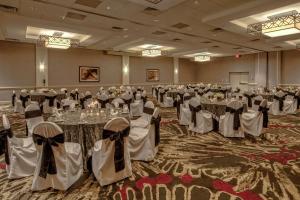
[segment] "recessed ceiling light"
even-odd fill
[[[200,1],[196,0],[194,2],[194,4],[198,5],[200,3],[198,2]]]
[[[128,35],[125,35],[122,37],[127,38],[128,38]]]
[[[152,21],[156,22],[159,22],[159,19],[155,19]]]
[[[109,10],[112,8],[110,6],[106,6],[106,9]]]

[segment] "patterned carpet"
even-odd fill
[[[121,182],[102,188],[90,175],[81,186],[72,188],[65,192],[61,192],[53,190],[47,190],[40,192],[30,192],[32,177],[9,181],[6,175],[3,157],[0,157],[0,199],[8,199],[12,200],[19,199],[37,199],[41,200],[46,199],[82,200],[89,199],[105,199],[128,200],[135,199],[156,200],[204,200],[208,199],[215,200],[268,200],[272,199],[289,200],[300,200],[300,114],[281,117],[271,116],[269,129],[265,129],[260,138],[247,137],[243,139],[227,139],[217,133],[199,134],[189,132],[186,128],[178,124],[175,109],[162,109],[161,143],[159,147],[159,152],[154,161],[149,163],[143,162],[133,162],[133,176]],[[11,113],[9,106],[2,106],[0,111],[8,113],[15,135],[24,136],[25,132],[25,121],[20,115]]]

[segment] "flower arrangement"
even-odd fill
[[[224,94],[222,93],[215,93],[214,96],[217,100],[223,100],[224,98]]]

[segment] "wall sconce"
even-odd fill
[[[40,72],[44,72],[45,67],[44,64],[45,63],[41,63],[39,67],[40,71]]]
[[[178,74],[178,69],[175,69],[175,74]]]
[[[128,72],[128,66],[126,66],[123,68],[123,71],[126,75]]]

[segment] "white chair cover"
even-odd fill
[[[5,156],[6,158],[6,170],[8,175],[8,179],[13,179],[20,178],[33,175],[36,166],[37,160],[36,155],[37,157],[36,149],[32,139],[32,137],[24,138],[17,138],[13,136],[10,125],[9,121],[6,115],[2,116],[4,130],[0,132],[0,137],[4,137],[2,138],[7,140],[6,144],[7,146],[6,150],[7,152]],[[4,146],[0,146],[0,148],[5,148]]]
[[[182,125],[189,125],[191,122],[191,112],[189,107],[189,103],[190,99],[191,98],[189,93],[185,93],[183,96],[183,104],[180,104],[180,109],[179,120],[179,124]]]
[[[143,126],[133,126],[130,131],[129,138],[128,148],[130,152],[130,156],[132,160],[152,161],[154,158],[158,150],[159,137],[159,122],[160,124],[159,108],[157,108],[153,109],[151,104],[149,103],[145,108],[144,112],[150,117],[151,115],[151,120],[146,127],[142,123],[141,125]],[[158,131],[158,133],[155,132]]]
[[[260,105],[263,100],[263,97],[260,95],[253,98],[252,110],[254,111],[258,111]]]
[[[173,107],[174,105],[174,101],[172,97],[168,97],[167,94],[166,90],[167,91],[168,90],[162,89],[159,90],[159,95],[157,96],[159,96],[158,100],[159,98],[159,102],[162,108],[163,107]]]
[[[229,112],[226,112],[225,115],[220,116],[219,125],[219,130],[221,134],[225,137],[244,137],[244,133],[241,127],[238,128],[238,130],[235,130],[234,127],[234,114]],[[242,102],[235,100],[227,104],[227,107],[237,110],[239,109],[243,109],[243,105]]]
[[[48,93],[46,93],[45,98],[46,98],[44,102],[43,103],[43,113],[53,113],[54,108],[57,108],[57,102],[56,97],[57,93],[55,91],[51,91]]]
[[[261,134],[263,126],[263,114],[261,110],[259,111],[243,113],[241,116],[241,125],[245,133],[247,133],[257,137]],[[263,100],[260,105],[260,108],[267,108],[267,100]]]
[[[199,133],[205,133],[209,132],[213,130],[213,123],[212,114],[201,110],[201,105],[199,99],[195,97],[190,100],[189,104],[191,115],[191,121],[188,129],[191,131]],[[194,117],[193,119],[193,115],[194,113]]]
[[[117,146],[124,149],[123,154],[123,158],[121,162],[116,164],[114,159],[116,150],[116,146],[120,141],[115,140],[120,137],[110,137],[115,139],[112,140],[109,137],[102,140],[97,141],[94,146],[93,150],[92,161],[92,169],[95,176],[101,186],[107,185],[121,180],[126,178],[132,175],[132,171],[129,152],[128,149],[128,139],[126,135],[124,137],[120,136],[122,142],[123,138],[123,146]],[[121,131],[128,130],[129,126],[129,122],[124,118],[114,118],[108,122],[104,127],[104,131],[107,130],[113,132],[110,134],[115,134]]]
[[[30,105],[26,107],[25,112],[25,119],[27,124],[28,136],[30,136],[31,138],[33,131],[34,127],[40,123],[44,122],[44,117],[43,119],[42,113],[38,104],[30,104]]]
[[[124,106],[124,102],[125,103],[123,99],[119,98],[115,98],[112,102],[112,106],[113,105],[116,107],[114,108],[119,108],[121,104],[122,105],[123,104]]]
[[[83,172],[83,166],[81,146],[77,143],[72,143],[64,142],[63,133],[62,129],[56,124],[51,122],[43,122],[36,126],[33,131],[36,142],[37,156],[37,165],[34,174],[33,181],[31,189],[34,191],[47,189],[48,188],[53,188],[59,190],[66,190],[80,178]],[[47,148],[46,142],[42,142],[42,140],[47,141],[49,138],[56,143],[56,146],[52,145],[49,146],[53,152],[55,163],[53,163],[56,168],[56,173],[52,173],[47,171],[48,167],[46,166],[46,171],[43,175],[43,156],[47,156],[46,158],[51,158],[51,156],[45,154],[43,147]]]
[[[16,98],[15,101],[14,112],[21,113],[19,114],[24,114],[24,113],[26,106],[28,106],[31,102],[30,97],[27,90],[23,89],[24,90],[21,90],[19,98]]]
[[[279,92],[275,93],[274,97],[273,102],[270,107],[270,114],[277,115],[282,115],[287,114],[283,111],[286,109],[284,109],[285,93],[280,90]],[[283,106],[281,110],[280,108],[280,100],[277,99],[281,99],[282,102],[283,100]]]

